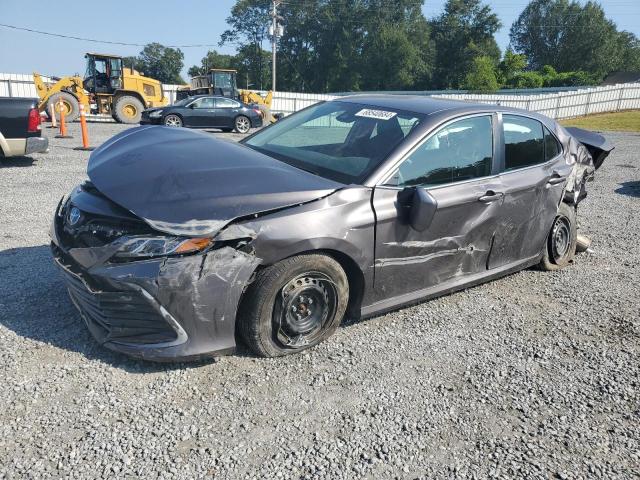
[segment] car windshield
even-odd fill
[[[296,167],[345,184],[359,183],[378,166],[391,152],[425,117],[419,114],[387,108],[375,107],[348,102],[332,101],[313,106],[284,119],[267,129],[256,134],[243,143],[249,147]]]

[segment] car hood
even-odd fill
[[[301,204],[325,197],[345,185],[303,171],[239,144],[218,139],[209,134],[182,129],[156,126],[147,126],[131,129],[114,136],[93,152],[89,160],[88,173],[90,180],[102,194],[144,220],[154,229],[174,235],[213,236],[234,219]]]

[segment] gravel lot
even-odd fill
[[[640,272],[640,135],[610,134],[617,148],[601,169],[580,212],[583,232],[593,236],[595,253],[580,255],[573,266],[559,273],[525,271],[485,285],[370,320],[345,324],[330,341],[300,356],[270,360],[256,359],[243,352],[208,363],[160,365],[138,361],[104,350],[93,341],[69,300],[49,255],[47,230],[58,199],[84,178],[88,153],[71,150],[80,143],[78,125],[71,125],[74,140],[51,140],[51,153],[0,163],[0,353],[2,366],[0,400],[0,478],[408,478],[637,478],[640,471],[640,290],[638,280]],[[95,145],[126,127],[90,123],[91,140]]]

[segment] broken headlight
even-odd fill
[[[162,116],[163,110],[154,110],[156,111],[152,111],[149,115],[150,118],[158,118]]]
[[[214,243],[210,238],[159,237],[122,237],[118,242],[119,248],[115,255],[116,258],[147,258],[176,255],[190,254],[206,250]]]

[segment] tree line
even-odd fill
[[[502,53],[494,37],[502,24],[490,5],[478,0],[448,0],[441,14],[428,20],[422,12],[424,0],[287,0],[279,10],[285,30],[278,42],[278,90],[325,92],[454,89],[489,91],[501,88],[534,88],[546,86],[583,85],[598,84],[612,71],[640,71],[640,41],[633,33],[618,30],[597,2],[591,1],[582,4],[574,0],[531,0],[510,28],[510,46]],[[200,74],[211,68],[237,68],[239,86],[257,89],[270,89],[270,54],[261,47],[268,40],[270,0],[237,0],[227,20],[228,28],[221,36],[220,45],[236,45],[238,53],[229,56],[210,50],[200,64],[189,68],[189,76]],[[162,71],[163,61],[155,62],[147,55],[144,71],[166,83],[174,83],[182,67],[176,68],[182,51],[156,48],[153,54],[170,59],[172,72]]]

